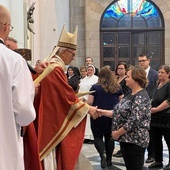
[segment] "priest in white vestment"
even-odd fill
[[[10,13],[4,6],[0,5],[0,135],[1,139],[0,152],[0,170],[24,170],[23,147],[23,139],[21,136],[21,127],[29,125],[35,118],[35,112],[33,104],[34,94],[35,89],[30,72],[28,69],[26,62],[21,55],[18,54],[7,48],[4,44],[4,42],[8,36],[10,31],[12,30]]]

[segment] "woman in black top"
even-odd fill
[[[115,105],[122,99],[123,95],[122,89],[115,79],[115,78],[112,72],[109,68],[104,66],[101,70],[100,69],[98,83],[94,84],[91,88],[90,91],[95,91],[95,92],[89,95],[88,98],[87,102],[88,104],[93,106],[97,106],[102,109],[112,110]],[[112,161],[112,155],[114,148],[114,142],[112,138],[111,137],[111,131],[112,119],[104,116],[94,120],[91,119],[91,128],[93,133],[94,139],[94,143],[95,147],[100,155],[101,159],[101,167],[104,168],[106,167],[106,162],[108,167],[112,165],[111,159]],[[105,159],[104,151],[106,151],[106,157]]]
[[[75,67],[71,66],[69,66],[67,70],[67,76],[69,85],[72,87],[75,92],[77,92],[77,89],[79,84],[80,76],[78,75],[77,74],[75,70]]]
[[[162,138],[163,136],[165,140],[168,147],[168,150],[170,150],[170,81],[169,77],[170,71],[170,67],[165,65],[164,65],[160,67],[158,71],[158,83],[153,96],[152,102],[152,106],[151,113],[152,111],[151,118],[151,132],[153,136],[153,141],[155,156],[155,162],[148,167],[150,168],[156,168],[163,167],[162,160],[163,162],[163,149]],[[170,170],[170,164],[168,164],[162,169],[166,170]]]
[[[126,85],[126,81],[125,80],[128,67],[127,66],[125,62],[120,62],[117,66],[115,72],[115,73],[117,76],[118,83],[121,85],[124,95],[125,96],[131,91],[129,87],[127,86]]]
[[[122,62],[118,63],[117,67],[116,65],[115,73],[117,76],[118,83],[121,85],[123,92],[124,96],[126,96],[129,92],[130,94],[131,89],[127,86],[126,85],[126,81],[125,81],[127,70],[128,68],[126,63],[125,62]],[[122,157],[122,154],[121,149],[119,150],[114,154],[112,155],[115,157]]]

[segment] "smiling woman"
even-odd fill
[[[152,102],[152,106],[151,113],[152,111],[151,120],[151,134],[153,139],[152,140],[154,145],[153,145],[155,156],[155,162],[148,167],[150,168],[159,168],[163,167],[163,163],[162,162],[163,158],[162,153],[163,153],[162,142],[162,138],[163,136],[165,140],[168,147],[168,151],[170,155],[170,152],[170,126],[170,79],[170,67],[166,65],[164,65],[160,67],[158,71],[158,83],[156,89],[155,87],[155,92],[153,96]],[[166,170],[170,170],[170,164],[168,164],[162,169]]]
[[[126,82],[127,84],[133,91],[126,96],[114,107],[113,111],[103,110],[99,110],[100,114],[108,117],[113,114],[112,125],[112,135],[113,139],[118,141],[120,144],[122,153],[125,163],[127,170],[135,169],[136,170],[142,170],[144,162],[144,156],[145,150],[149,143],[149,136],[150,116],[150,112],[151,106],[150,99],[145,89],[147,83],[146,74],[145,70],[139,66],[132,66],[127,73]]]
[[[67,70],[67,77],[69,85],[72,87],[75,92],[76,93],[78,89],[79,82],[80,78],[79,74],[78,76],[75,70],[75,67],[71,66],[69,66]]]

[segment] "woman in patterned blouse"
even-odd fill
[[[145,89],[147,83],[146,74],[145,70],[139,66],[132,66],[127,73],[126,84],[133,91],[128,95],[126,96],[115,106],[113,111],[98,109],[99,114],[106,116],[112,117],[112,138],[120,142],[122,153],[125,163],[127,170],[143,170],[145,148],[146,149],[149,143],[149,131],[148,133],[150,123],[151,115],[151,106],[150,99]]]

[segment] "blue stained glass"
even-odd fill
[[[124,15],[128,13],[131,13],[131,15],[140,15],[147,18],[153,16],[158,16],[158,13],[154,6],[150,3],[146,1],[141,0],[137,0],[132,2],[132,1],[127,3],[127,0],[119,0],[119,1],[111,5],[107,10],[104,15],[104,18],[108,18],[110,17],[116,19],[118,19]],[[134,5],[131,5],[132,4]]]
[[[109,18],[109,17],[117,19],[123,16],[124,14],[123,13],[117,4],[116,2],[115,4],[111,5],[107,10],[104,16],[105,18]]]
[[[161,27],[162,25],[159,14],[158,10],[156,9],[154,5],[146,0],[118,0],[118,1],[110,5],[106,10],[103,16],[103,21],[102,19],[101,27],[122,27],[120,28],[127,27],[140,27],[140,23],[141,25],[142,23],[143,27],[152,27],[153,25],[156,27]],[[132,22],[134,23],[130,24],[124,24],[124,27],[122,24],[126,22],[133,21]],[[125,22],[124,17],[125,15],[126,19],[126,21]],[[144,23],[144,21],[145,19],[147,24]],[[127,19],[128,18],[130,19],[127,21]],[[131,19],[134,18],[133,20]]]
[[[153,5],[148,2],[147,3],[146,1],[142,3],[141,6],[140,10],[137,12],[137,15],[141,15],[141,16],[146,18],[146,19],[150,17],[154,16],[158,17],[159,16],[157,11]]]

